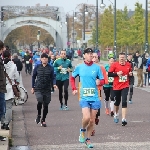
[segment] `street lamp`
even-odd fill
[[[109,0],[114,6],[113,5],[114,9],[114,47],[113,52],[114,50],[115,57],[117,60],[117,46],[116,33],[116,0],[114,0],[114,4]],[[105,5],[103,2],[103,0],[101,0],[101,8],[105,9],[104,8],[103,6]]]
[[[146,4],[145,13],[145,52],[149,51],[148,50],[148,0],[146,0]]]
[[[84,10],[82,14],[83,14],[83,39],[84,49],[85,47],[85,15],[89,14],[88,13],[87,7],[84,3]],[[80,12],[75,12],[74,20],[75,19],[76,21],[77,17],[77,13],[82,13]]]

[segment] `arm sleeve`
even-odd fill
[[[142,58],[140,56],[138,59],[138,67],[139,69],[142,64]]]
[[[36,66],[33,71],[32,80],[32,88],[36,87],[35,86],[35,82],[37,74],[37,66]]]
[[[18,82],[20,82],[19,74],[17,70],[17,67],[15,67],[14,73],[15,71],[14,75],[14,79]]]
[[[100,67],[98,70],[98,77],[100,81],[100,86],[104,85],[105,83],[105,82],[102,70]]]
[[[55,72],[59,72],[59,67],[57,63],[57,60],[55,60],[53,65],[54,69]]]
[[[51,79],[53,80],[53,85],[56,85],[56,77],[54,71],[54,67],[52,67]]]
[[[118,76],[117,73],[113,73],[115,72],[115,63],[113,63],[110,67],[110,68],[108,72],[108,77],[117,77]]]
[[[70,82],[72,90],[77,90],[75,83],[75,79],[78,75],[79,77],[79,66],[77,66],[73,72],[71,77],[70,78]]]
[[[150,60],[149,58],[146,63],[146,69],[148,69],[149,64]]]
[[[105,68],[102,66],[101,65],[101,69],[104,77],[104,82],[105,80],[104,84],[108,84],[108,76],[107,76]]]
[[[72,71],[72,69],[73,67],[71,62],[70,60],[69,67]]]

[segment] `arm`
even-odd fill
[[[107,73],[104,67],[102,65],[101,68],[104,78],[105,83],[103,84],[108,84],[108,78]]]
[[[33,71],[32,80],[32,88],[35,88],[35,82],[37,75],[37,66],[36,66]]]
[[[138,67],[139,69],[142,64],[142,58],[140,56],[138,59]]]
[[[110,67],[110,68],[108,72],[108,77],[117,77],[118,76],[117,73],[113,73],[115,72],[115,64],[112,64]]]
[[[17,80],[15,81],[19,83],[20,81],[20,79],[18,71],[17,72],[17,67],[15,65],[14,74],[14,79]]]
[[[100,81],[100,84],[98,85],[102,86],[106,83],[105,82],[102,70],[100,67],[98,70],[98,77]]]
[[[75,83],[75,79],[78,75],[79,77],[79,66],[77,66],[73,72],[71,77],[70,78],[71,87],[73,91],[76,90],[77,90]]]
[[[57,63],[57,60],[55,60],[53,65],[54,69],[55,72],[59,72],[60,70],[60,69]]]
[[[70,61],[69,66],[70,72],[72,72],[72,67],[73,69],[71,61],[69,60]]]
[[[55,84],[56,86],[56,77],[54,71],[54,67],[50,66],[52,67],[51,79],[54,81],[52,82],[54,86]]]

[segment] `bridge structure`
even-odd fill
[[[3,16],[1,14],[0,29],[0,40],[5,41],[5,40],[7,36],[11,31],[17,29],[15,28],[21,27],[26,25],[30,25],[34,26],[39,27],[46,30],[53,38],[56,45],[56,48],[66,48],[67,46],[67,28],[66,15],[62,7],[48,6],[0,6],[1,8],[1,13],[3,13]]]

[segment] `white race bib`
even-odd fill
[[[29,61],[26,61],[26,64],[29,64]]]
[[[95,94],[95,88],[83,88],[83,96],[86,96],[84,97],[89,96],[94,96]]]
[[[127,75],[123,76],[120,76],[119,78],[119,82],[126,82],[127,80]]]
[[[114,77],[108,77],[108,82],[111,83],[114,81]]]
[[[60,72],[60,73],[65,74],[67,74],[67,68],[62,68]]]

